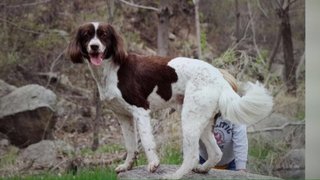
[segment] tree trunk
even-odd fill
[[[100,99],[98,87],[95,87],[94,94],[94,99],[96,107],[96,116],[93,121],[93,140],[91,148],[94,152],[99,146],[99,120],[101,116],[101,101]]]
[[[296,95],[296,90],[297,88],[295,76],[296,68],[297,65],[294,59],[293,50],[292,35],[290,22],[289,11],[289,6],[288,6],[283,9],[279,9],[278,14],[281,20],[281,32],[282,36],[283,56],[285,64],[285,70],[284,68],[285,74],[285,78],[287,90],[287,92],[291,94]]]
[[[108,16],[108,23],[113,23],[114,17],[114,13],[115,9],[114,4],[114,0],[107,0],[107,4]]]
[[[8,9],[7,11],[6,5],[9,3],[5,0],[4,0],[3,5],[4,6],[0,5],[0,6],[3,11],[2,18],[3,16],[4,21],[1,23],[3,23],[3,27],[2,31],[4,35],[3,38],[3,49],[4,47],[6,52],[8,50],[9,42],[9,35],[7,23]]]
[[[201,31],[200,26],[199,9],[199,0],[193,0],[193,2],[195,6],[195,22],[196,30],[197,46],[197,53],[198,57],[196,57],[200,59],[202,58],[201,41]]]
[[[282,37],[281,25],[282,24],[278,25],[278,30],[275,43],[270,56],[268,60],[268,69],[270,72],[271,68],[271,67],[274,61],[274,59],[278,51]]]
[[[170,11],[168,6],[169,2],[168,0],[161,0],[160,3],[160,11],[158,15],[159,20],[158,25],[157,45],[158,49],[158,55],[162,56],[166,56],[168,55],[169,47],[169,25]]]
[[[237,44],[240,40],[240,16],[239,7],[238,0],[235,0],[235,6],[236,22],[236,31],[235,29],[236,42]]]

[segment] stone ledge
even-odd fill
[[[226,170],[210,170],[208,173],[204,174],[200,174],[192,172],[191,172],[182,178],[185,179],[200,179],[204,180],[213,179],[280,179],[280,178],[255,174],[243,172]],[[119,173],[118,176],[118,180],[140,179],[161,179],[165,174],[169,174],[173,173],[177,170],[179,166],[177,165],[160,165],[160,166],[155,173],[149,173],[146,166],[140,166],[136,167],[129,171]]]

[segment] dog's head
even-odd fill
[[[73,63],[83,63],[84,59],[86,59],[92,64],[97,66],[101,64],[103,60],[111,58],[115,63],[122,64],[126,56],[126,52],[124,48],[123,41],[122,39],[111,25],[106,23],[92,22],[81,25],[78,29],[76,34],[70,43],[67,51]]]

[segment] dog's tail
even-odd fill
[[[245,124],[251,124],[256,122],[264,118],[269,115],[272,109],[273,103],[272,97],[267,91],[260,83],[256,82],[255,84],[248,82],[244,87],[244,94],[241,98],[229,85],[223,90],[219,99],[219,106],[222,117],[227,119],[236,123]]]

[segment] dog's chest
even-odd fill
[[[119,89],[117,86],[118,82],[118,78],[117,73],[120,67],[110,61],[105,60],[101,66],[97,67],[93,67],[92,65],[88,64],[88,67],[97,85],[99,92],[100,100],[104,102],[105,105],[106,103],[107,108],[117,113],[126,114],[130,115],[132,109],[131,105],[126,102],[123,98]]]
[[[131,114],[132,109],[132,105],[129,104],[123,99],[122,94],[118,87],[118,77],[117,73],[120,67],[116,66],[110,65],[104,67],[102,79],[103,83],[102,87],[100,91],[100,99],[105,101],[107,105],[107,107],[117,113],[126,114]]]

